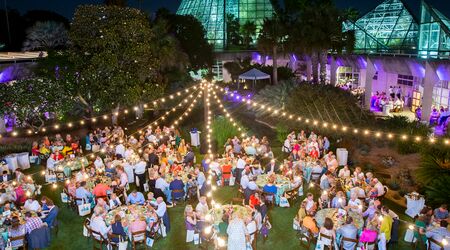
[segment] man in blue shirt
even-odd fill
[[[76,198],[79,199],[83,199],[85,203],[88,203],[90,198],[92,197],[92,195],[89,191],[85,189],[86,182],[85,181],[81,181],[83,182],[80,182],[80,186],[76,189]],[[83,201],[79,200],[77,200],[77,205],[79,205],[83,204]]]
[[[134,204],[143,205],[145,203],[145,199],[142,193],[135,190],[133,190],[133,192],[129,195],[128,196],[126,202],[128,204]]]
[[[174,180],[170,183],[169,189],[173,192],[172,197],[173,200],[181,199],[184,198],[185,193],[184,190],[184,184],[179,175],[177,175]]]

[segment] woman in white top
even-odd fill
[[[228,227],[227,228],[228,239],[227,248],[229,250],[239,250],[246,249],[246,235],[248,235],[247,229],[245,225],[244,221],[235,214],[232,214],[233,217],[229,223]]]
[[[253,218],[251,217],[247,217],[246,222],[246,226],[247,232],[249,235],[249,244],[251,245],[255,238],[255,234],[257,233],[257,224]]]
[[[321,237],[322,243],[323,241],[325,245],[330,246],[333,248],[333,241],[335,241],[336,237],[336,233],[334,229],[334,225],[332,220],[330,218],[326,217],[323,225],[320,229],[320,235],[322,235],[327,236],[332,238],[332,240],[327,239],[329,238]]]
[[[338,177],[341,178],[349,178],[351,174],[351,173],[347,165],[345,165],[339,172]]]

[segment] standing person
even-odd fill
[[[196,214],[193,210],[192,206],[191,205],[187,205],[185,209],[185,217],[186,237],[186,242],[188,243],[194,241],[195,228],[197,223],[197,218]]]
[[[244,156],[238,155],[238,160],[236,164],[236,168],[235,172],[236,182],[239,183],[240,183],[242,175],[243,170],[245,169],[246,163],[246,157]]]
[[[239,250],[246,249],[246,235],[248,235],[247,230],[247,229],[243,220],[239,218],[236,214],[233,214],[231,219],[227,228],[228,240],[227,249],[230,250]]]
[[[199,191],[200,196],[203,196],[205,194],[206,190],[206,178],[204,174],[200,169],[200,166],[196,166],[195,171],[196,176],[197,174],[197,183]]]
[[[156,201],[157,209],[156,208],[156,213],[160,219],[161,217],[163,222],[163,223],[166,228],[166,232],[167,234],[170,230],[170,222],[169,217],[167,211],[167,206],[162,197],[158,197]]]
[[[134,170],[136,178],[137,179],[140,192],[144,192],[144,184],[146,181],[146,168],[147,164],[143,158],[141,158],[139,162],[134,166]]]
[[[389,210],[386,206],[382,206],[381,210],[382,214],[379,219],[381,220],[380,231],[379,237],[378,248],[380,250],[387,250],[386,246],[389,241],[390,241],[392,228],[393,219],[392,218],[389,214]]]

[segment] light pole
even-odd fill
[[[11,38],[10,31],[9,20],[8,13],[7,4],[6,0],[4,0],[4,2],[5,14],[7,27],[8,37],[9,44],[8,44],[10,47],[11,43]]]

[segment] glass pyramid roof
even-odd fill
[[[397,52],[406,52],[416,50],[416,45],[418,41],[419,25],[405,5],[402,0],[386,0],[366,14],[354,22],[348,21],[344,22],[344,31],[350,30],[354,30],[356,40],[355,51],[368,53],[396,51]]]

